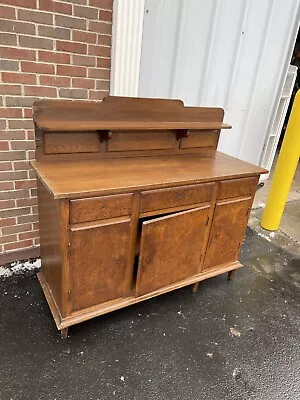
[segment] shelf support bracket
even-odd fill
[[[107,141],[105,140],[111,139],[112,135],[112,132],[108,130],[100,130],[96,131],[98,132],[100,138],[100,142]]]
[[[177,130],[176,131],[176,139],[179,140],[182,138],[185,138],[189,136],[189,132],[188,129],[179,129]]]

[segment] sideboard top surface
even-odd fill
[[[135,190],[144,190],[189,184],[258,175],[268,172],[266,170],[217,151],[205,154],[192,154],[172,155],[132,158],[121,158],[101,160],[82,160],[47,162],[32,161],[32,165],[40,178],[52,193],[55,199],[68,198],[73,198],[106,194],[123,193]]]

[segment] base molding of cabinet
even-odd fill
[[[55,301],[54,299],[47,283],[42,272],[42,271],[37,274],[37,276],[39,281],[50,309],[56,325],[59,331],[60,330],[62,329],[61,325],[63,318],[62,318]]]
[[[131,296],[126,298],[120,298],[109,301],[105,303],[72,313],[70,316],[66,317],[61,316],[51,293],[42,273],[43,272],[38,272],[38,278],[53,316],[58,330],[62,330],[73,325],[83,322],[92,318],[100,316],[137,303],[177,289],[184,287],[227,272],[235,270],[243,266],[240,262],[236,261],[236,262],[227,263],[205,270],[200,273],[151,292],[138,297]]]

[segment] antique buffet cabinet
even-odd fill
[[[231,127],[223,123],[223,110],[219,108],[185,107],[180,100],[171,100],[112,97],[108,96],[102,103],[76,101],[42,100],[34,104],[34,120],[36,136],[36,160],[31,163],[37,174],[42,267],[38,277],[58,328],[65,338],[69,326],[187,285],[194,285],[195,290],[199,281],[224,273],[230,273],[241,266],[238,257],[259,177],[265,170],[217,151],[220,130]]]

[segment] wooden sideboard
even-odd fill
[[[230,274],[241,266],[238,257],[260,174],[268,171],[217,151],[220,130],[231,128],[223,122],[223,110],[219,108],[186,107],[178,100],[108,97],[101,103],[76,101],[42,100],[34,104],[33,114],[36,136],[36,161],[32,162],[38,178],[38,196],[42,268],[38,276],[58,329],[67,337],[68,327],[86,320],[188,285],[194,285],[194,291],[200,281],[226,272]]]

